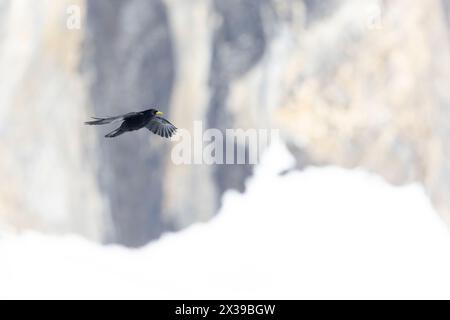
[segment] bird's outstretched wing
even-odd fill
[[[146,126],[148,130],[162,137],[169,138],[170,138],[176,133],[177,129],[176,127],[167,120],[161,117],[155,116],[149,122]]]
[[[115,121],[122,120],[126,120],[126,119],[139,114],[138,112],[133,112],[122,115],[113,117],[105,118],[97,118],[93,117],[91,118],[95,120],[93,121],[85,122],[86,125],[102,125],[111,123]]]

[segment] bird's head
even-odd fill
[[[155,109],[150,109],[152,110],[149,110],[152,115],[157,116],[162,116],[164,115],[163,112],[160,111]]]

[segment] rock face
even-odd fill
[[[0,225],[17,229],[35,228],[43,231],[60,232],[78,232],[95,239],[101,239],[108,226],[107,202],[101,195],[96,178],[98,165],[96,137],[80,125],[88,115],[88,98],[84,78],[79,71],[83,33],[67,31],[65,17],[66,8],[78,1],[1,1],[0,8],[1,33],[0,41]],[[80,9],[83,4],[78,0]]]
[[[242,165],[207,165],[175,166],[170,159],[171,144],[152,137],[144,131],[107,141],[102,136],[111,128],[85,128],[81,123],[91,115],[105,116],[156,106],[180,127],[192,131],[194,120],[202,120],[205,128],[279,128],[284,139],[298,160],[298,166],[336,164],[349,168],[358,166],[377,172],[393,183],[400,184],[418,181],[423,184],[445,219],[450,222],[450,143],[447,138],[450,134],[450,6],[446,0],[419,1],[343,0],[324,1],[306,0],[131,0],[59,1],[5,0],[0,3],[0,145],[0,225],[16,229],[30,228],[53,232],[77,232],[97,240],[139,247],[166,231],[180,229],[195,221],[206,221],[218,210],[222,193],[230,187],[241,190],[253,167]],[[67,8],[74,4],[81,10],[81,29],[72,30],[66,26]]]

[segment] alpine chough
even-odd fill
[[[118,116],[106,118],[94,118],[93,116],[94,121],[85,122],[88,125],[103,125],[118,121],[123,121],[120,127],[105,136],[107,138],[114,138],[126,132],[139,130],[145,127],[153,133],[165,138],[171,138],[177,130],[177,128],[167,120],[162,117],[163,113],[154,109],[151,109],[139,112],[133,112]]]

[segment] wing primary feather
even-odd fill
[[[174,134],[176,132],[177,128],[167,120],[161,117],[153,117],[149,122],[146,127],[152,132],[155,134],[165,138],[171,138]]]

